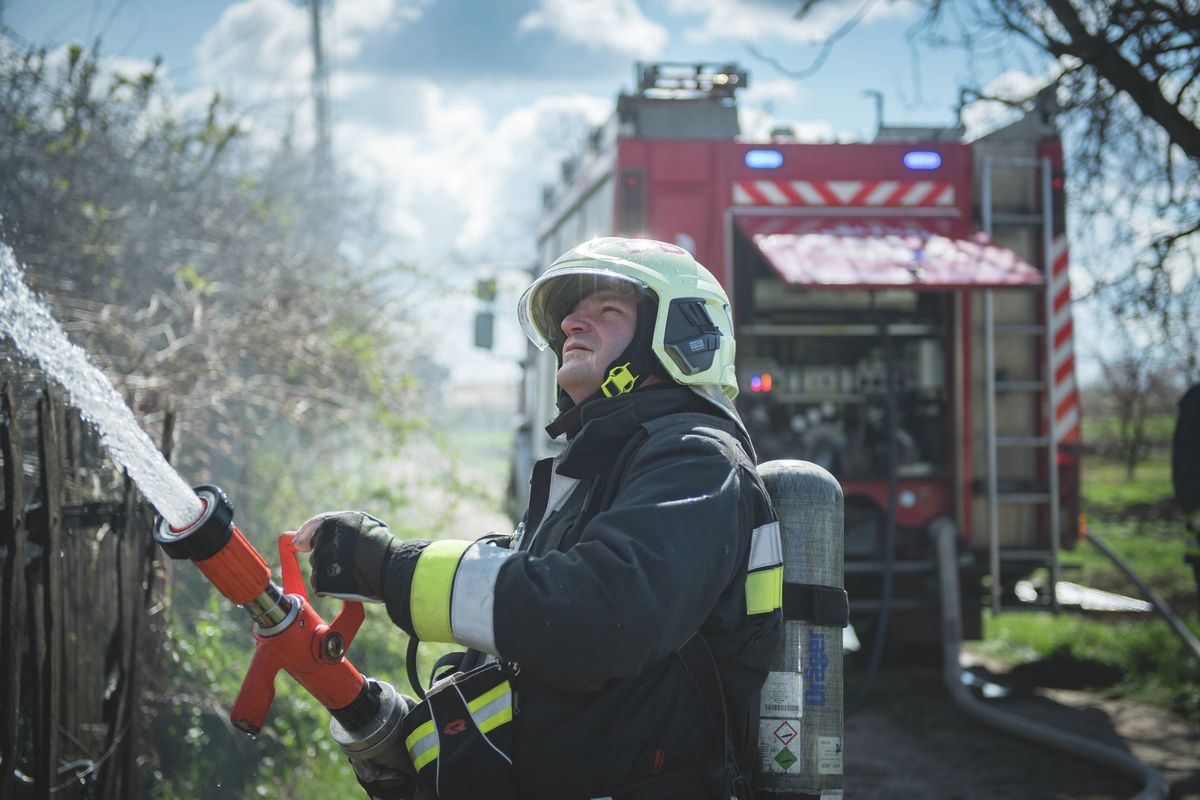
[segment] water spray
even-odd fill
[[[398,773],[407,756],[398,732],[408,704],[390,685],[362,675],[344,655],[364,619],[362,603],[346,601],[332,624],[327,624],[309,603],[291,533],[279,539],[283,588],[273,582],[268,564],[233,523],[233,506],[223,491],[211,484],[189,489],[143,431],[111,383],[80,348],[70,342],[59,325],[23,282],[11,249],[0,243],[0,331],[65,389],[69,399],[96,428],[108,453],[125,467],[142,492],[161,514],[153,537],[171,558],[192,561],[221,594],[247,611],[254,623],[255,653],[231,712],[231,722],[251,736],[262,729],[275,695],[275,676],[285,670],[331,712],[330,734],[349,756],[361,779],[370,780],[381,774]]]

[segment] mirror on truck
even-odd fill
[[[494,312],[489,310],[475,312],[475,327],[474,340],[475,347],[486,350],[492,350],[494,346],[494,338],[495,316]]]

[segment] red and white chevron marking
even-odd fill
[[[1056,439],[1058,444],[1078,442],[1080,425],[1079,400],[1075,377],[1075,371],[1070,290],[1068,275],[1069,251],[1066,236],[1058,235],[1052,241],[1051,312],[1050,328],[1053,338],[1053,353],[1051,363],[1053,375],[1053,399]]]
[[[803,180],[752,180],[733,182],[733,203],[739,206],[911,208],[951,208],[955,206],[956,196],[954,183],[946,181],[896,181],[892,180],[872,181],[850,180],[809,181]]]

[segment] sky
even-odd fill
[[[802,21],[793,18],[800,0],[322,0],[323,39],[330,76],[335,164],[383,201],[382,223],[398,257],[436,273],[463,291],[442,305],[431,322],[447,331],[440,343],[457,381],[488,376],[513,378],[524,344],[514,323],[500,326],[496,353],[477,351],[470,344],[473,301],[467,290],[478,276],[497,272],[503,278],[498,317],[506,321],[533,257],[541,186],[553,178],[563,157],[579,150],[586,130],[608,118],[619,90],[631,88],[636,61],[735,62],[750,72],[749,88],[739,98],[744,133],[764,134],[776,125],[792,125],[803,141],[869,141],[877,125],[875,101],[865,92],[880,92],[886,124],[952,125],[961,84],[1027,84],[1042,69],[1016,47],[1002,47],[969,62],[958,50],[911,49],[905,38],[919,12],[908,0],[827,0]],[[202,108],[215,89],[242,111],[251,135],[269,145],[290,129],[299,145],[312,140],[310,21],[305,0],[0,0],[0,19],[16,39],[47,46],[100,41],[102,54],[132,66],[159,57],[179,109]],[[860,20],[809,78],[791,78],[766,59],[796,71],[814,64],[825,40],[855,16]],[[972,129],[988,124],[989,110],[977,108],[965,121]]]

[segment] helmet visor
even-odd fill
[[[625,275],[594,266],[581,265],[574,267],[559,267],[537,279],[523,294],[518,303],[518,319],[527,336],[540,351],[549,346],[557,353],[561,349],[565,336],[561,328],[562,321],[582,299],[601,290],[614,290],[621,293],[638,294],[649,289],[645,283]]]

